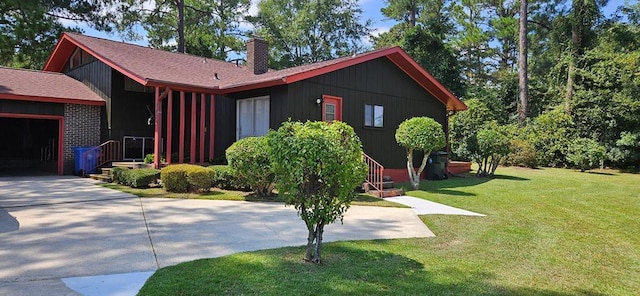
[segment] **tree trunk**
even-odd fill
[[[314,256],[313,252],[314,248],[314,242],[316,238],[316,233],[313,226],[309,227],[308,228],[308,239],[306,249],[306,253],[304,259],[305,261],[310,262],[313,260],[313,256]]]
[[[184,26],[184,0],[177,0],[178,20],[178,26],[177,31],[178,35],[177,46],[177,51],[181,53],[185,53],[185,47]]]
[[[415,172],[415,171],[413,167],[413,149],[407,149],[407,167],[409,178],[410,181],[413,189],[416,190],[419,188],[419,175],[416,179]]]
[[[572,56],[568,67],[568,72],[566,88],[567,90],[564,103],[565,111],[568,114],[572,113],[571,112],[571,108],[570,104],[572,100],[574,92],[574,86],[575,68],[573,58]]]
[[[519,74],[520,102],[520,106],[518,114],[518,121],[521,128],[524,124],[527,116],[528,90],[528,38],[527,34],[528,0],[520,0],[519,43],[519,58],[518,62]]]
[[[323,222],[319,222],[316,228],[316,244],[315,253],[312,261],[317,264],[323,263],[322,262],[321,253],[324,224]]]

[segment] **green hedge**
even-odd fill
[[[269,144],[266,137],[248,137],[237,141],[230,146],[226,151],[226,155],[229,165],[235,172],[235,177],[250,188],[259,196],[270,195],[274,185],[275,176],[271,170],[269,152]]]
[[[150,184],[156,182],[160,175],[160,170],[148,168],[132,169],[125,168],[119,167],[115,167],[112,171],[112,178],[113,182],[121,184],[135,188],[148,188]]]
[[[251,190],[247,184],[243,184],[237,176],[234,169],[227,165],[215,165],[208,167],[213,169],[213,175],[212,186],[222,189],[229,190],[249,191]]]
[[[186,164],[178,164],[174,165],[170,165],[162,169],[161,176],[162,184],[166,191],[173,192],[204,191],[210,190],[213,179],[214,171],[211,169],[196,165]]]

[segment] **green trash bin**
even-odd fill
[[[429,180],[440,180],[447,179],[446,168],[446,164],[448,157],[448,152],[438,151],[436,152],[432,152],[429,156],[427,163],[426,174],[426,178]]]

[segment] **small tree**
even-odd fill
[[[406,149],[407,157],[407,168],[409,176],[413,189],[418,189],[420,182],[420,176],[426,165],[428,157],[433,150],[444,147],[446,142],[444,133],[441,125],[433,119],[428,117],[417,117],[406,120],[401,123],[396,131],[395,137],[397,142]],[[417,170],[413,166],[413,157],[414,151],[422,151],[424,156],[421,164]]]
[[[235,174],[241,183],[247,185],[259,196],[269,195],[273,189],[274,175],[271,171],[268,145],[268,141],[266,137],[248,137],[237,141],[226,150],[226,157],[230,167],[235,170]]]
[[[484,177],[493,177],[498,166],[503,157],[509,154],[510,150],[510,139],[507,132],[507,128],[501,128],[494,122],[477,132],[477,138],[478,150],[474,157],[474,159],[478,164],[477,176]]]
[[[324,226],[342,218],[355,195],[354,189],[363,182],[366,176],[367,169],[363,160],[361,142],[351,127],[345,123],[339,122],[328,123],[324,122],[285,122],[278,130],[269,134],[268,139],[272,169],[276,176],[276,188],[287,204],[295,207],[308,228],[308,237],[305,260],[316,263],[321,263],[321,249]]]
[[[567,160],[580,168],[581,172],[599,166],[604,160],[606,156],[606,151],[605,147],[601,145],[593,139],[585,138],[577,138],[570,144],[567,156]]]

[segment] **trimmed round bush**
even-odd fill
[[[236,176],[242,183],[247,185],[259,196],[269,195],[273,189],[273,185],[275,176],[271,170],[269,152],[269,144],[266,137],[248,137],[240,140],[231,145],[226,151],[226,156],[230,167],[235,170]]]
[[[162,184],[166,191],[171,192],[205,191],[208,191],[211,187],[213,175],[213,170],[201,166],[188,164],[178,164],[174,165],[170,165],[162,169],[161,176]]]
[[[194,191],[205,192],[210,191],[211,186],[213,177],[214,170],[200,166],[191,165],[187,171],[187,180],[189,185],[189,189]]]
[[[123,167],[113,167],[111,171],[111,176],[113,184],[114,183],[123,184],[124,181],[123,174],[130,169]]]
[[[125,181],[126,185],[135,188],[148,188],[150,184],[155,182],[160,176],[160,170],[149,168],[141,168],[139,169],[132,169],[124,171],[122,175]]]

